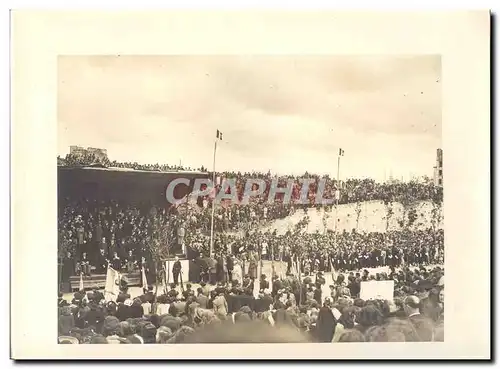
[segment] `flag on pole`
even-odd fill
[[[334,266],[331,260],[330,259],[330,264],[332,271],[331,276],[332,280],[333,284],[335,284],[337,279],[337,274],[335,270]]]
[[[253,287],[253,295],[255,299],[259,299],[260,285],[260,280],[258,279],[256,279],[252,282],[254,283]]]
[[[105,289],[104,293],[105,297],[105,301],[116,301],[119,293],[120,283],[120,273],[112,268],[108,266],[106,278]]]
[[[344,150],[340,148],[339,149],[339,156],[344,156]]]
[[[84,290],[83,275],[83,273],[80,273],[80,278],[79,289],[80,291]]]
[[[330,280],[330,275],[326,274],[324,276],[325,282],[322,286],[321,284],[322,302],[324,303],[327,298],[331,299],[330,287],[328,287],[334,283],[330,283],[329,278]]]
[[[144,266],[143,265],[141,274],[142,276],[142,286],[143,290],[146,290],[146,292],[148,288],[148,284],[147,280]]]
[[[220,140],[224,139],[223,138],[223,136],[222,132],[217,129],[216,138]]]

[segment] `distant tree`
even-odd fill
[[[174,244],[176,228],[176,216],[172,213],[173,207],[170,207],[166,215],[158,214],[153,220],[151,236],[147,238],[145,245],[147,253],[151,257],[155,269],[156,281],[156,294],[158,293],[160,282],[161,284],[164,280],[168,285],[170,273],[165,276],[165,263],[174,256],[172,251]],[[170,266],[167,267],[170,271]]]

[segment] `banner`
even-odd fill
[[[322,299],[323,304],[328,297],[331,301],[332,300],[331,295],[331,290],[329,286],[333,284],[333,281],[331,281],[331,277],[330,275],[325,273],[323,277],[324,277],[325,281],[325,284],[321,286],[322,298]]]
[[[332,284],[336,284],[335,283],[338,277],[333,264],[331,260],[331,259],[329,260],[332,272],[331,276],[332,282]]]
[[[105,301],[116,301],[119,293],[120,277],[120,273],[109,266],[107,270],[105,289],[104,293]]]
[[[80,291],[84,290],[83,275],[83,273],[80,273],[79,291]]]
[[[393,279],[388,281],[365,281],[361,282],[360,287],[360,298],[364,300],[377,299],[392,301],[394,296],[394,283]]]

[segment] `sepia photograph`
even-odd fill
[[[58,61],[57,141],[58,231],[58,343],[108,343],[134,344],[320,342],[438,342],[444,340],[444,296],[443,163],[441,111],[441,56],[152,56],[111,55],[105,56],[59,56]]]
[[[223,359],[356,360],[491,359],[491,254],[490,249],[489,12],[241,12],[164,11],[152,12],[13,12],[11,200],[11,357],[17,359],[219,360]],[[120,344],[144,345],[124,348]]]

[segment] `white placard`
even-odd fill
[[[392,301],[394,294],[394,283],[393,279],[388,281],[365,281],[361,282],[360,298],[364,300],[376,299],[380,299]]]

